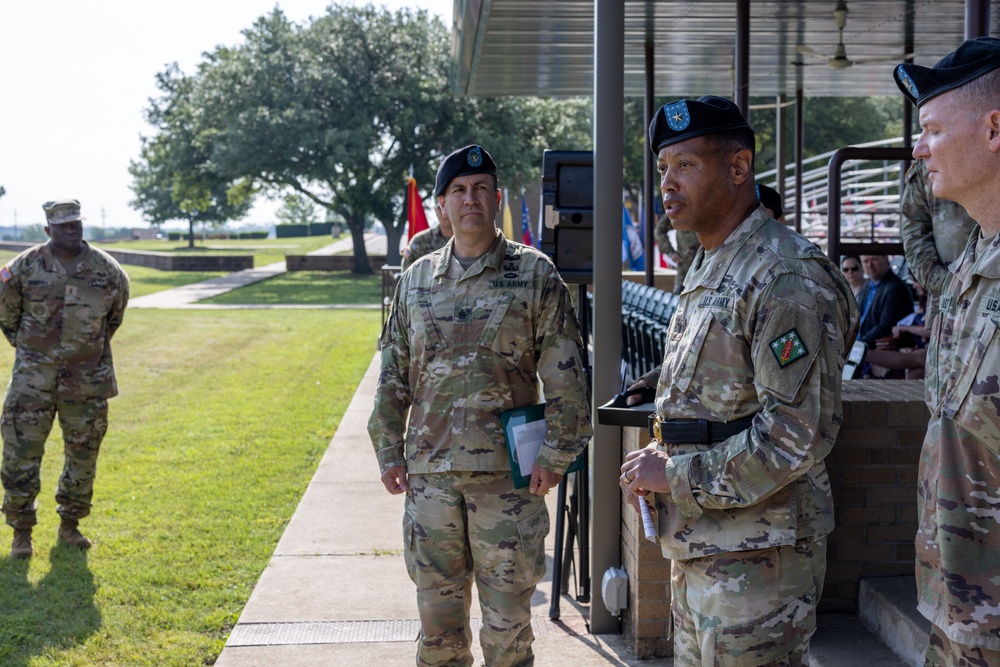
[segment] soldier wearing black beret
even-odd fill
[[[892,75],[903,94],[918,107],[922,132],[913,149],[913,158],[924,160],[934,197],[959,203],[979,225],[961,255],[948,268],[927,349],[925,388],[930,417],[921,455],[918,482],[919,523],[915,543],[919,611],[933,623],[924,665],[1000,665],[1000,501],[997,493],[1000,470],[1000,392],[996,379],[1000,371],[1000,166],[1000,38],[982,37],[966,41],[931,68],[910,63],[898,64]]]
[[[772,217],[758,199],[753,172],[754,134],[737,107],[727,99],[708,96],[669,103],[657,112],[649,129],[649,143],[656,156],[664,208],[675,229],[694,231],[702,246],[689,270],[667,335],[669,342],[661,370],[641,378],[632,388],[655,387],[654,441],[648,448],[627,454],[619,481],[627,501],[639,512],[639,496],[650,499],[658,514],[661,551],[670,560],[675,664],[806,665],[825,573],[827,536],[833,529],[832,499],[824,459],[834,444],[841,421],[840,380],[845,357],[857,334],[858,308],[848,283],[820,249]]]
[[[586,381],[580,354],[583,343],[567,289],[551,260],[537,249],[506,239],[494,224],[501,202],[495,161],[483,147],[470,144],[450,154],[441,163],[434,189],[438,205],[451,222],[453,234],[445,246],[418,259],[402,274],[381,339],[381,368],[369,429],[386,491],[405,495],[403,560],[416,587],[421,626],[416,652],[417,665],[471,665],[470,597],[472,580],[476,580],[483,617],[479,638],[486,667],[534,664],[530,608],[531,595],[545,571],[544,538],[550,526],[544,496],[560,479],[592,435]],[[515,474],[504,441],[504,419],[541,403],[540,384],[544,391],[543,419],[534,420],[545,436],[537,455],[522,455]]]

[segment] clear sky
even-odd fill
[[[79,198],[88,225],[115,227],[145,227],[148,223],[128,205],[133,197],[128,164],[140,154],[140,136],[152,133],[142,114],[150,97],[158,96],[154,76],[176,61],[185,73],[193,73],[203,53],[222,45],[235,45],[242,41],[241,31],[251,26],[255,19],[279,6],[290,20],[301,22],[324,13],[330,2],[323,0],[175,0],[167,4],[127,0],[0,0],[0,184],[8,193],[0,199],[0,225],[44,223],[42,203],[50,199]],[[382,0],[371,3],[394,9],[406,6],[427,9],[451,25],[453,0]],[[242,222],[272,222],[276,203],[262,200]],[[366,4],[347,0],[338,4]]]

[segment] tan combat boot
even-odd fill
[[[33,553],[32,538],[32,531],[30,528],[25,530],[15,530],[10,555],[11,557],[17,559],[26,559],[32,557]]]
[[[58,538],[67,544],[82,549],[89,549],[92,545],[91,540],[81,534],[78,528],[78,520],[63,518],[58,531]]]

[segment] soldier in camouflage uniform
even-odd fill
[[[656,153],[665,209],[676,227],[696,231],[702,246],[689,272],[668,333],[668,349],[656,384],[654,441],[648,448],[630,453],[622,466],[620,482],[627,501],[639,510],[637,493],[655,499],[662,554],[672,560],[671,590],[674,631],[674,666],[806,666],[826,569],[826,538],[834,526],[832,496],[824,460],[834,444],[842,419],[840,393],[842,365],[857,333],[858,308],[840,270],[814,245],[771,217],[756,196],[753,174],[754,134],[732,101],[708,96],[664,105],[650,125],[650,145]],[[657,377],[649,373],[632,387],[653,386]]]
[[[2,509],[15,532],[11,556],[25,559],[33,554],[31,535],[36,519],[36,498],[40,489],[40,462],[56,413],[63,433],[65,462],[56,497],[61,522],[57,537],[65,543],[87,549],[92,542],[78,531],[78,521],[90,513],[98,450],[107,428],[108,399],[118,394],[109,342],[121,323],[129,295],[128,277],[114,258],[82,241],[83,224],[78,200],[63,200],[44,204],[49,242],[24,251],[0,270],[0,329],[17,351],[0,422],[3,440],[2,481],[5,493]]]
[[[416,233],[402,253],[401,270],[405,270],[418,259],[423,256],[444,247],[453,234],[451,223],[441,209],[436,201],[433,208],[440,225]]]
[[[925,666],[1000,666],[1000,408],[1000,209],[996,206],[1000,187],[1000,39],[984,37],[967,41],[931,68],[906,63],[896,66],[893,75],[901,91],[918,107],[922,134],[913,148],[913,158],[924,160],[935,198],[955,201],[980,225],[945,278],[927,352],[925,389],[930,415],[918,472],[918,528],[915,542],[918,610],[933,623]]]
[[[695,233],[687,230],[676,230],[676,250],[670,240],[668,232],[674,228],[668,216],[663,215],[658,221],[654,229],[654,238],[661,253],[670,257],[676,266],[676,277],[674,282],[673,293],[680,294],[684,284],[684,279],[698,250],[701,246]]]
[[[509,667],[533,665],[530,598],[545,569],[544,540],[550,525],[543,495],[554,486],[592,436],[586,381],[579,354],[583,344],[568,292],[550,259],[535,249],[506,239],[494,226],[501,199],[494,161],[484,149],[473,145],[457,150],[441,162],[434,193],[453,225],[454,238],[442,249],[421,258],[402,275],[381,340],[381,370],[368,429],[377,455],[382,482],[390,493],[406,493],[403,527],[405,562],[415,586],[422,627],[417,650],[417,665],[471,666],[470,594],[473,575],[477,584],[483,617],[480,639],[487,666]],[[546,434],[527,488],[515,489],[501,427],[501,412],[539,403],[539,377],[544,387]]]
[[[976,223],[959,204],[946,200],[939,200],[934,196],[924,160],[917,160],[906,174],[904,190],[901,199],[901,232],[905,256],[910,272],[927,293],[926,321],[931,322],[937,309],[938,298],[948,273],[948,265],[960,256],[973,231],[978,229]]]

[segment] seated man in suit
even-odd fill
[[[869,279],[869,285],[858,295],[858,302],[861,309],[861,319],[858,340],[866,343],[869,349],[876,349],[876,340],[891,336],[893,327],[902,319],[914,311],[912,295],[907,285],[892,271],[887,257],[880,255],[864,255],[862,259],[862,264]]]

